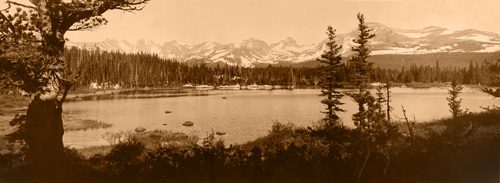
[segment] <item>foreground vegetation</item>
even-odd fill
[[[137,134],[117,134],[110,138],[114,145],[99,149],[104,151],[99,154],[84,156],[74,149],[66,149],[64,155],[64,176],[58,180],[64,182],[354,182],[356,173],[364,157],[361,153],[363,139],[355,129],[345,128],[329,128],[320,124],[314,127],[296,127],[290,124],[282,124],[276,123],[269,134],[254,141],[240,145],[226,146],[222,140],[213,135],[200,139],[179,133],[157,131]],[[360,182],[498,182],[498,158],[500,154],[500,109],[491,109],[481,113],[469,113],[454,119],[445,119],[414,125],[414,136],[408,135],[406,124],[398,124],[400,133],[396,133],[388,144],[377,144],[377,150],[370,156]],[[35,182],[21,152],[5,152],[0,155],[0,182]]]

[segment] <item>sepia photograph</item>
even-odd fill
[[[149,0],[0,0],[0,183],[307,183],[500,183],[500,23],[500,0]]]

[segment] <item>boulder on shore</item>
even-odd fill
[[[144,127],[140,126],[136,128],[135,127],[135,132],[139,133],[142,132],[146,131],[146,129]]]
[[[182,124],[184,126],[192,126],[195,124],[191,121],[187,121]]]

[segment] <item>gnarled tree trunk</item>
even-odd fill
[[[64,133],[62,119],[62,108],[57,98],[44,100],[37,94],[32,100],[28,107],[27,113],[26,130],[26,142],[28,146],[28,150],[26,157],[30,166],[35,179],[43,182],[47,181],[54,182],[60,182],[62,173],[62,160],[64,148],[62,138]]]

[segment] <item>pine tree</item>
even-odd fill
[[[485,62],[484,69],[485,79],[487,79],[489,80],[489,84],[493,86],[500,86],[500,59],[495,61],[489,62]],[[482,90],[482,91],[494,97],[500,97],[500,88],[491,88],[485,87],[480,89]]]
[[[370,32],[373,30],[369,28],[365,24],[365,20],[363,14],[357,13],[357,18],[359,22],[358,29],[359,33],[357,39],[353,40],[358,45],[352,48],[353,54],[349,61],[350,65],[352,66],[354,71],[353,75],[353,79],[354,83],[359,90],[357,94],[350,94],[354,99],[358,105],[358,113],[353,115],[353,120],[356,126],[363,130],[363,126],[367,126],[368,122],[364,113],[366,112],[365,106],[367,103],[367,97],[371,96],[369,92],[365,91],[368,80],[368,74],[371,70],[371,66],[372,64],[367,61],[370,53],[368,46],[368,40],[374,37],[376,35]]]
[[[441,69],[440,70],[439,60],[436,60],[435,71],[435,77],[436,75],[435,81],[440,82],[442,82]]]
[[[391,100],[390,94],[391,92],[390,93],[391,84],[389,80],[387,80],[385,84],[386,96],[386,102],[385,100],[386,104],[386,112],[387,122],[390,123],[391,119],[390,113],[393,108],[392,108],[390,104]]]
[[[352,48],[353,54],[349,61],[351,66],[355,69],[352,77],[354,83],[359,90],[358,94],[353,95],[353,97],[358,104],[359,113],[365,112],[365,108],[366,100],[363,96],[370,96],[364,93],[367,86],[368,79],[368,75],[371,70],[372,64],[367,61],[368,56],[369,58],[370,51],[368,47],[368,40],[376,36],[372,32],[371,34],[372,29],[371,29],[365,24],[365,20],[363,14],[359,13],[357,15],[358,22],[359,20],[358,29],[359,33],[357,38],[352,41],[358,45],[353,47]]]
[[[354,67],[355,72],[353,78],[353,80],[357,87],[362,91],[366,88],[366,85],[368,81],[368,75],[371,70],[372,64],[367,61],[367,59],[370,55],[370,51],[368,47],[368,40],[376,36],[372,32],[371,34],[372,30],[365,23],[364,15],[358,12],[357,16],[358,22],[359,20],[358,29],[359,33],[357,38],[352,41],[358,45],[353,47],[352,48],[353,54],[350,60],[350,64]]]
[[[341,62],[342,58],[340,54],[341,46],[337,45],[335,38],[336,38],[335,31],[331,26],[328,26],[327,31],[328,41],[326,44],[327,48],[318,60],[325,65],[322,69],[322,75],[320,79],[321,93],[323,93],[319,96],[326,96],[321,102],[327,106],[324,112],[327,115],[324,119],[328,126],[334,126],[338,125],[339,116],[335,113],[345,111],[338,106],[343,104],[340,100],[343,95],[335,89],[339,87],[339,78],[337,77],[338,73],[343,65]]]
[[[455,81],[452,82],[452,87],[448,92],[450,96],[448,97],[447,98],[449,108],[450,106],[450,111],[452,114],[453,118],[456,118],[460,116],[464,113],[462,109],[461,110],[461,105],[462,99],[459,98],[459,94],[460,94],[463,87],[460,85]]]
[[[384,108],[383,110],[383,105],[386,101],[387,100],[384,95],[384,94],[383,90],[382,92],[383,86],[380,86],[376,88],[376,101],[378,105],[377,108],[377,112],[381,113],[385,113]]]
[[[369,74],[371,71],[372,64],[367,61],[370,53],[368,46],[368,41],[376,35],[370,32],[372,31],[365,23],[364,15],[358,12],[357,17],[359,22],[358,27],[359,33],[357,39],[352,40],[358,45],[352,48],[353,54],[349,61],[354,71],[353,76],[353,82],[359,90],[357,94],[350,94],[358,105],[358,112],[353,115],[353,120],[357,131],[363,136],[360,142],[365,151],[364,155],[363,162],[357,173],[356,182],[360,182],[364,169],[373,151],[376,150],[374,146],[374,141],[379,135],[383,133],[383,122],[385,119],[385,115],[380,104],[386,99],[383,99],[383,95],[379,91],[378,99],[372,96],[369,91],[366,91],[367,84],[369,80]]]

